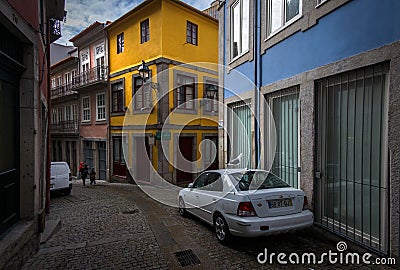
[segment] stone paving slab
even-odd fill
[[[318,254],[331,250],[336,251],[336,245],[341,239],[319,228],[315,228],[283,234],[257,238],[236,238],[234,242],[228,245],[218,244],[211,226],[192,216],[186,219],[179,216],[177,209],[160,204],[146,196],[137,186],[122,184],[111,184],[98,181],[98,185],[82,187],[80,181],[75,181],[71,195],[52,198],[50,214],[47,219],[61,219],[62,228],[41,246],[39,251],[22,269],[188,269],[283,269],[281,264],[259,264],[256,256],[266,248],[270,252],[282,252],[291,253],[314,252]],[[371,265],[331,265],[327,263],[320,265],[284,265],[285,269],[399,269],[398,266],[390,267]],[[186,267],[180,267],[174,254],[174,252],[191,249],[200,260],[200,264]],[[347,242],[350,251],[363,253],[367,251]]]

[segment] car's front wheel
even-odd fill
[[[185,206],[185,204],[182,197],[180,197],[179,200],[179,210],[178,210],[180,215],[183,217],[186,217],[187,216],[187,212]]]
[[[221,243],[226,243],[230,241],[231,239],[231,235],[229,231],[229,228],[225,220],[222,215],[218,214],[215,218],[214,222],[214,226],[217,240]]]

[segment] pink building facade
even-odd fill
[[[94,168],[97,174],[97,178],[103,180],[108,180],[108,151],[107,147],[108,129],[108,87],[108,54],[107,39],[104,30],[106,23],[95,22],[70,40],[78,49],[79,65],[78,70],[78,74],[73,78],[76,90],[79,94],[78,111],[79,109],[79,123],[80,127],[79,134],[79,152],[80,160],[88,164],[89,168]]]

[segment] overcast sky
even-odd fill
[[[66,23],[62,23],[62,37],[55,43],[72,45],[68,40],[87,27],[96,21],[103,22],[115,20],[142,2],[144,0],[99,0],[95,1],[91,0],[66,0],[66,6],[67,14]],[[210,6],[211,0],[182,0],[185,2],[201,10],[205,9]]]

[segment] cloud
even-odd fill
[[[85,0],[66,0],[66,6],[67,14],[66,23],[62,23],[62,37],[56,41],[57,43],[65,45],[72,45],[68,40],[83,30],[96,21],[103,22],[115,20],[132,9],[144,0],[99,0],[95,1]],[[210,6],[211,0],[182,0],[185,2],[201,10],[203,10]]]

